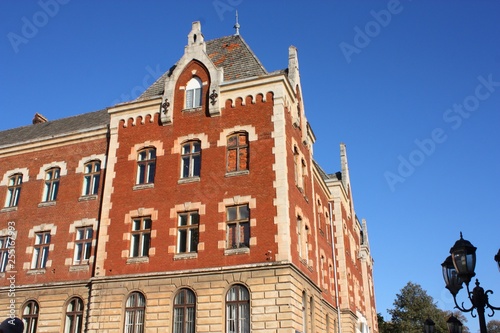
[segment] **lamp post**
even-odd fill
[[[456,317],[452,315],[447,321],[448,332],[451,333],[462,333],[463,325]]]
[[[495,256],[494,259],[497,262],[499,270],[500,272],[500,248],[498,252]]]
[[[424,325],[424,333],[434,333],[435,331],[435,323],[429,318],[425,320]]]
[[[484,291],[480,284],[476,278],[475,286],[471,293],[469,286],[471,279],[475,276],[476,254],[476,248],[468,241],[463,239],[461,232],[460,238],[450,250],[450,255],[442,264],[443,277],[447,288],[453,296],[456,308],[463,312],[471,312],[472,317],[477,317],[473,310],[476,310],[479,321],[481,333],[487,333],[485,318],[485,309],[489,308],[491,311],[490,317],[494,315],[494,310],[500,310],[500,308],[492,306],[489,302],[488,297],[488,293],[494,293],[490,290]],[[466,308],[463,302],[459,306],[457,302],[456,296],[461,288],[464,282],[467,289],[467,295],[471,303],[470,307]],[[499,261],[500,254],[496,255],[494,260]]]

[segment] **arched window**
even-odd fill
[[[227,137],[227,172],[231,172],[248,170],[248,157],[249,153],[248,138],[248,134],[245,132],[239,132],[231,135]]]
[[[302,331],[303,333],[307,333],[307,296],[305,291],[303,291],[302,296]]]
[[[144,329],[145,302],[145,297],[141,293],[137,292],[133,292],[127,299],[126,303],[125,314],[125,318],[124,333],[143,333]]]
[[[60,170],[60,168],[56,167],[50,169],[46,171],[45,176],[45,180],[43,196],[42,201],[45,202],[54,201],[56,200],[59,186]]]
[[[173,333],[195,333],[195,315],[196,297],[193,291],[185,288],[178,291],[174,299]]]
[[[201,80],[197,77],[193,77],[187,84],[186,89],[186,109],[196,108],[201,106],[202,97],[201,92],[202,94],[202,84]]]
[[[64,333],[82,333],[83,307],[83,301],[77,297],[73,297],[69,302],[66,308],[65,328]]]
[[[250,301],[249,292],[246,287],[239,285],[233,285],[226,294],[226,333],[250,333]]]
[[[91,161],[85,164],[84,169],[84,177],[82,195],[84,196],[97,195],[99,186],[100,179],[101,165],[100,161],[96,160],[95,161]]]
[[[182,144],[181,157],[181,178],[187,178],[198,177],[200,176],[201,162],[201,145],[199,141],[190,141]]]
[[[19,199],[20,194],[23,175],[20,172],[19,174],[15,174],[9,177],[8,183],[7,194],[4,207],[17,207]]]
[[[24,324],[24,333],[35,333],[37,329],[37,327],[39,308],[38,303],[35,301],[31,300],[26,303],[23,309],[22,319]]]
[[[156,149],[153,147],[142,149],[142,150],[138,152],[137,163],[138,166],[137,171],[137,175],[136,184],[150,184],[154,183],[155,172],[156,162]]]

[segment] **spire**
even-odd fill
[[[346,149],[346,145],[342,142],[340,145],[340,154],[341,164],[342,182],[346,190],[350,191],[350,182],[348,166]]]
[[[240,26],[238,22],[238,12],[236,9],[236,22],[233,28],[235,29],[235,35],[239,35],[239,32]]]

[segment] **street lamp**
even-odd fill
[[[495,256],[494,259],[497,262],[499,270],[500,272],[500,248],[498,252]]]
[[[435,323],[429,318],[425,320],[424,325],[424,333],[434,333],[435,331]]]
[[[494,315],[494,310],[500,310],[500,308],[492,306],[489,302],[488,297],[488,293],[494,293],[490,290],[485,291],[480,285],[477,278],[472,293],[469,288],[469,283],[475,275],[476,253],[476,248],[468,241],[463,239],[461,232],[460,238],[450,250],[450,255],[442,264],[442,269],[446,287],[453,296],[456,308],[463,312],[471,312],[472,317],[476,317],[473,310],[476,310],[479,317],[480,333],[487,333],[485,318],[485,307],[491,310],[490,318]],[[471,308],[465,308],[463,301],[460,307],[457,302],[456,296],[461,288],[464,282],[467,289],[467,294],[471,304]],[[498,261],[500,254],[496,255],[494,260]],[[452,333],[462,331],[453,331],[449,328]]]
[[[462,333],[463,326],[461,322],[453,315],[447,320],[448,332],[451,333]]]

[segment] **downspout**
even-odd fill
[[[337,276],[336,258],[334,244],[333,217],[332,206],[331,202],[328,202],[329,210],[329,220],[331,228],[330,227],[331,237],[331,245],[333,262],[334,276],[335,295],[337,307],[337,317],[338,333],[342,333],[341,326],[341,317],[339,299],[339,292]]]

